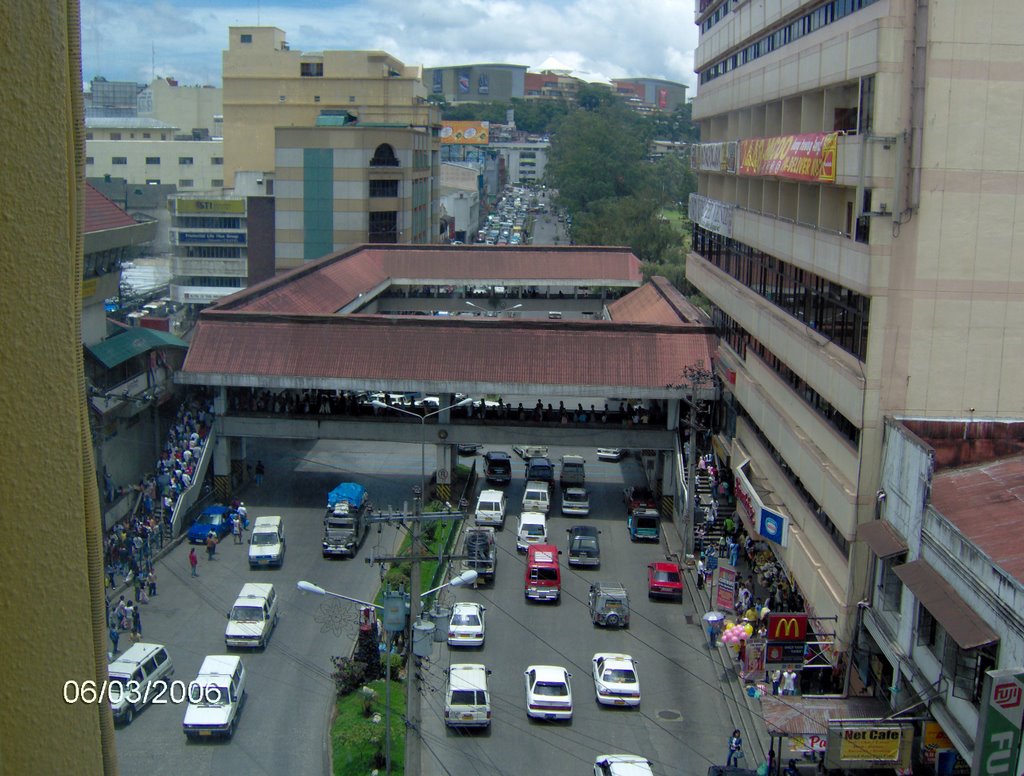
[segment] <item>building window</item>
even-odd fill
[[[94,158],[91,156],[87,156],[86,159],[86,165],[90,165],[94,163]]]
[[[349,101],[350,103],[354,103],[356,100],[355,96],[354,95],[350,95],[352,96],[349,96]]]
[[[178,157],[178,164],[181,166],[188,166],[193,165],[194,161],[193,157]]]
[[[963,649],[948,639],[955,654],[952,656],[953,668],[953,696],[971,702],[974,706],[979,706],[983,691],[983,683],[986,672],[997,667],[998,643],[986,645],[972,649]]]
[[[316,103],[320,103],[321,99],[320,95],[314,95],[314,102]]]
[[[397,211],[391,211],[369,212],[368,243],[398,243],[397,222]]]
[[[111,161],[112,165],[127,165],[127,157],[119,156],[121,157],[112,157]]]
[[[109,139],[112,140],[121,140],[123,135],[119,132],[111,132],[110,135]]]
[[[166,140],[167,138],[167,137],[166,133],[161,133],[161,140]]]
[[[861,133],[868,133],[872,132],[873,116],[874,90],[874,75],[862,77],[860,82],[859,113],[859,122],[858,131]]]
[[[194,186],[194,182],[193,179],[180,179],[178,182],[178,188],[190,188]]]
[[[252,43],[252,35],[244,33],[240,35],[240,43],[247,44]]]
[[[93,133],[91,132],[87,132],[86,135],[86,140],[93,140]]]
[[[386,143],[378,146],[375,151],[373,156],[370,161],[370,167],[399,167],[399,162],[392,147]]]
[[[300,64],[300,76],[305,77],[323,77],[323,62],[304,62]]]
[[[146,157],[144,162],[148,165],[159,165],[161,162],[160,157]]]
[[[399,180],[369,180],[369,197],[397,197]]]
[[[211,179],[211,186],[216,188],[223,187],[224,184],[223,179]]]
[[[286,96],[284,95],[280,95],[279,98],[279,102],[283,102],[282,103],[286,101]]]
[[[151,133],[143,133],[142,135],[143,139],[151,139]]]
[[[215,166],[223,166],[223,157],[214,156],[216,157],[211,157],[211,164]]]
[[[879,583],[879,588],[882,610],[888,612],[899,611],[901,603],[903,587],[902,582],[894,572],[894,567],[902,565],[906,562],[906,553],[882,559],[881,570],[881,577]]]

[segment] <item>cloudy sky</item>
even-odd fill
[[[526,65],[533,71],[557,61],[588,80],[636,76],[664,78],[694,86],[693,53],[697,38],[693,0],[475,0],[192,0],[81,0],[83,81],[100,75],[110,80],[150,81],[154,75],[177,78],[180,83],[221,85],[221,52],[227,47],[229,26],[275,26],[283,29],[293,51],[382,49],[410,65],[436,66],[488,62]]]

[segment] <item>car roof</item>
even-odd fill
[[[632,666],[633,662],[633,658],[629,655],[621,653],[596,653],[591,660],[599,660],[603,661],[606,667],[618,665],[627,666]]]
[[[531,480],[526,482],[526,489],[539,489],[548,490],[549,486],[547,482],[539,480]]]
[[[487,451],[484,456],[485,458],[500,459],[511,459],[510,454],[504,451]]]
[[[231,675],[237,666],[241,661],[241,657],[230,655],[209,655],[205,657],[198,673],[199,676],[210,675]]]
[[[219,515],[224,514],[230,511],[229,507],[221,505],[214,505],[205,508],[202,512],[200,517],[205,516]]]
[[[502,491],[494,489],[482,490],[479,497],[479,500],[499,500],[505,495]]]
[[[649,568],[658,571],[670,571],[679,572],[680,570],[679,565],[669,562],[662,561],[658,562],[649,563]]]
[[[456,602],[453,607],[453,612],[464,610],[472,610],[475,612],[483,608],[481,604],[474,602]]]
[[[564,489],[564,495],[587,495],[587,489],[580,487],[572,487]]]
[[[575,525],[570,530],[570,535],[573,536],[582,535],[595,536],[600,532],[595,526],[589,525]]]
[[[544,514],[537,512],[522,512],[519,519],[521,524],[546,524],[546,518]]]
[[[454,689],[476,689],[483,690],[487,689],[486,668],[483,664],[471,663],[449,665],[449,684]]]
[[[526,670],[535,672],[538,681],[565,681],[568,671],[564,667],[549,665],[531,665]]]

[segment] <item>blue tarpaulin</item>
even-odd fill
[[[327,498],[327,506],[329,509],[340,502],[347,502],[356,509],[361,508],[365,500],[366,494],[365,488],[357,483],[349,482],[343,482],[330,491]]]

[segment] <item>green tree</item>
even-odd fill
[[[641,261],[657,264],[664,262],[665,255],[672,247],[680,244],[682,235],[660,216],[661,207],[657,200],[646,196],[628,196],[610,198],[591,203],[591,207],[575,218],[573,226],[573,238],[578,244],[601,245],[627,245]]]

